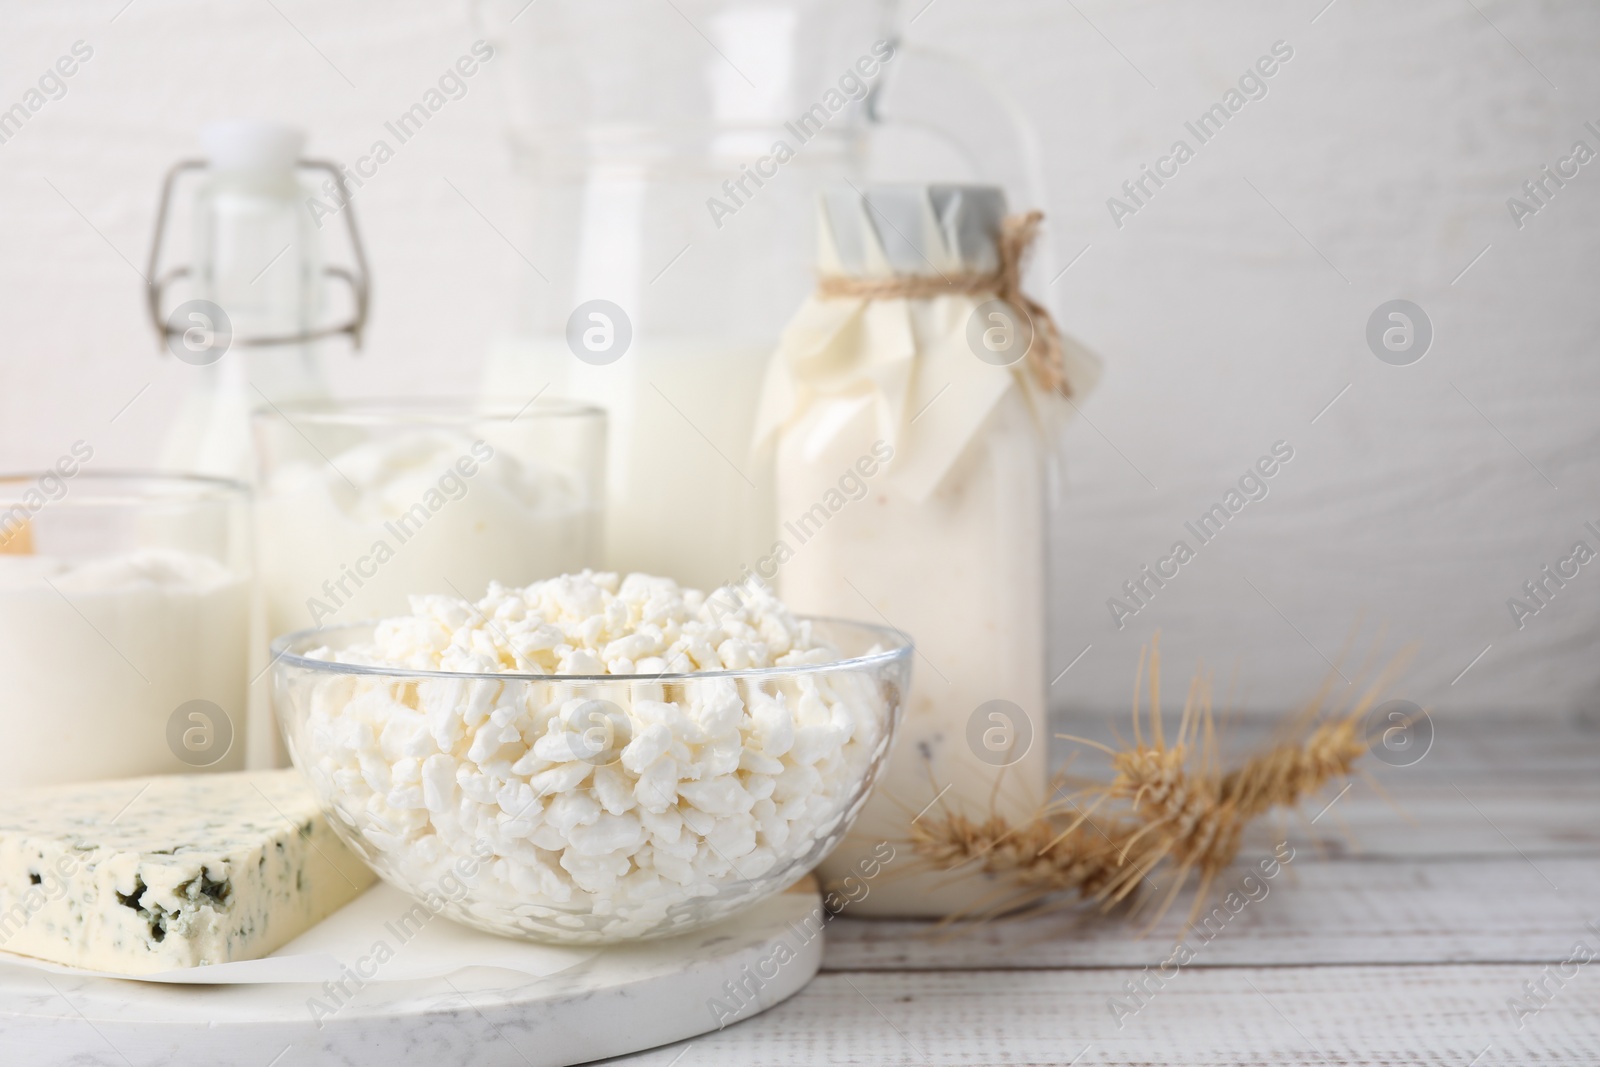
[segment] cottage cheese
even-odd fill
[[[388,880],[418,892],[470,870],[470,888],[451,904],[452,917],[491,931],[586,943],[662,934],[727,913],[800,875],[825,854],[864,798],[873,765],[883,757],[892,721],[887,697],[865,673],[837,672],[673,678],[679,674],[833,663],[840,657],[763,587],[727,587],[708,596],[664,578],[585,572],[514,589],[494,584],[477,604],[439,596],[414,597],[412,614],[378,624],[370,645],[312,654],[336,662],[435,671],[545,675],[550,681],[324,675],[295,699],[307,702],[303,722],[291,715],[291,748],[350,839]]]

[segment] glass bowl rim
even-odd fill
[[[830,616],[797,615],[798,620],[851,627],[894,641],[895,645],[882,651],[823,663],[728,670],[649,674],[533,674],[521,672],[473,672],[417,669],[397,666],[353,664],[311,658],[288,649],[314,635],[375,626],[384,620],[361,620],[328,627],[307,628],[281,635],[271,642],[271,668],[283,664],[327,674],[348,674],[407,679],[415,678],[573,684],[602,684],[677,683],[718,679],[770,678],[877,667],[911,659],[916,648],[910,635],[897,628]]]
[[[474,422],[513,423],[525,416],[534,419],[572,418],[582,420],[604,420],[607,412],[599,406],[563,397],[546,397],[541,393],[526,401],[505,397],[441,397],[411,396],[319,399],[258,406],[250,411],[253,422],[277,418],[290,422],[330,426],[353,426],[360,427],[422,425],[453,426]]]
[[[0,471],[0,508],[29,490],[39,488],[40,479],[51,476],[75,486],[97,486],[99,491],[75,492],[70,488],[63,495],[48,499],[48,507],[202,503],[220,500],[248,500],[252,493],[251,485],[236,479],[176,471],[129,469],[80,469],[70,476],[51,467],[36,470]],[[159,487],[159,492],[141,492],[144,487]]]

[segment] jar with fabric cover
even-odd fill
[[[757,420],[756,445],[775,454],[778,535],[764,569],[796,611],[885,621],[913,636],[917,650],[907,710],[887,773],[849,838],[822,867],[823,879],[838,882],[887,868],[851,906],[853,914],[932,916],[971,911],[989,891],[981,878],[913,870],[909,843],[919,815],[937,803],[981,817],[990,812],[1023,820],[1048,800],[1048,530],[1060,486],[1059,429],[1098,374],[1098,360],[1059,331],[1046,310],[1022,293],[1022,257],[1039,230],[1039,213],[1008,217],[999,188],[951,185],[832,189],[820,198],[819,282],[785,332],[769,367]],[[899,860],[881,863],[883,843],[895,846]]]

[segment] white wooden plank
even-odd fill
[[[1600,855],[1600,767],[1598,763],[1590,781],[1582,783],[1506,782],[1503,777],[1485,779],[1462,775],[1447,781],[1381,781],[1383,794],[1360,778],[1340,797],[1340,788],[1330,788],[1292,812],[1279,812],[1262,818],[1247,832],[1246,845],[1264,853],[1286,838],[1310,854],[1361,859],[1483,856]]]
[[[1588,781],[1600,763],[1600,728],[1583,725],[1571,719],[1525,721],[1510,708],[1498,717],[1455,716],[1438,712],[1429,716],[1432,739],[1423,757],[1406,767],[1390,767],[1370,755],[1360,764],[1374,771],[1386,785],[1432,779],[1447,780],[1469,774],[1509,781]],[[1225,752],[1233,761],[1269,742],[1284,721],[1284,713],[1219,717],[1219,736]],[[1051,718],[1052,733],[1068,733],[1115,745],[1130,735],[1130,718],[1127,711],[1107,716],[1059,714]],[[1076,752],[1075,769],[1086,773],[1105,764],[1101,755],[1073,742],[1053,737],[1052,757],[1059,763]],[[1169,733],[1177,728],[1179,707],[1167,706]],[[1178,679],[1177,672],[1169,671],[1168,687]]]
[[[1340,792],[1338,784],[1307,800],[1298,813],[1262,820],[1253,840],[1267,848],[1287,831],[1325,854],[1398,857],[1580,853],[1600,853],[1600,731],[1581,729],[1569,722],[1530,724],[1508,721],[1447,722],[1438,726],[1432,748],[1412,766],[1389,766],[1369,756],[1361,765],[1367,773],[1351,779],[1351,787],[1313,828],[1307,824]],[[1228,751],[1240,755],[1266,742],[1271,727],[1256,718],[1231,727]],[[1073,768],[1091,779],[1104,769],[1100,753],[1081,752]],[[1106,721],[1077,727],[1085,736],[1116,743]],[[1059,720],[1053,728],[1059,731],[1069,728]]]
[[[1179,901],[1158,926],[1141,938],[1142,923],[1079,910],[999,921],[955,931],[926,922],[851,919],[847,912],[828,925],[825,971],[1046,968],[1086,968],[1156,964],[1171,956],[1180,937],[1196,951],[1195,966],[1551,961],[1563,959],[1588,920],[1600,919],[1592,886],[1600,882],[1600,857],[1539,857],[1537,867],[1517,856],[1438,862],[1322,862],[1300,855],[1273,880],[1252,882],[1254,899],[1230,914],[1223,900],[1230,889],[1241,888],[1242,869],[1211,897],[1224,910],[1199,929],[1185,932],[1190,897]]]
[[[1427,756],[1410,768],[1396,769],[1396,772],[1451,775],[1468,770],[1481,774],[1522,777],[1526,774],[1589,777],[1600,763],[1600,728],[1568,719],[1527,721],[1514,709],[1506,709],[1495,717],[1457,717],[1439,712],[1429,717],[1434,739]]]
[[[1457,775],[1445,780],[1381,778],[1382,794],[1360,778],[1333,804],[1339,789],[1331,789],[1301,808],[1300,813],[1282,818],[1269,815],[1252,828],[1249,840],[1262,850],[1287,837],[1324,856],[1367,859],[1435,857],[1600,854],[1600,766],[1599,762],[1587,782],[1507,781],[1506,776]]]
[[[1182,969],[1130,1016],[1112,1013],[1113,997],[1130,1006],[1123,984],[1138,976],[1136,971],[1093,971],[884,974],[823,974],[797,997],[753,1019],[702,1038],[612,1062],[663,1067],[870,1064],[1236,1065],[1270,1067],[1288,1064],[1388,1065],[1421,1063],[1484,1067],[1501,1064],[1584,1065],[1600,1063],[1600,973],[1600,961],[1583,970],[1518,1032],[1506,1001],[1540,973],[1528,964],[1381,968],[1362,967]]]

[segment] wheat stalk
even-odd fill
[[[979,820],[943,805],[938,815],[912,823],[910,844],[924,866],[959,877],[973,871],[994,877],[1002,886],[989,909],[957,917],[972,920],[1071,897],[1096,902],[1108,909],[1134,895],[1158,868],[1171,875],[1168,891],[1154,912],[1158,920],[1184,885],[1197,877],[1196,913],[1202,908],[1212,883],[1236,858],[1244,830],[1252,820],[1272,810],[1296,807],[1331,784],[1350,777],[1371,741],[1364,733],[1364,719],[1405,661],[1400,656],[1344,711],[1327,710],[1335,687],[1330,678],[1289,722],[1283,738],[1226,772],[1221,766],[1209,676],[1202,669],[1191,681],[1175,739],[1166,741],[1160,709],[1160,637],[1141,656],[1133,700],[1133,743],[1119,750],[1080,738],[1068,738],[1107,752],[1113,773],[1110,781],[1084,783],[1062,776],[1053,784],[1063,800],[1043,807],[1031,820],[1015,823],[993,814]],[[1141,708],[1141,689],[1148,663],[1149,701]],[[1081,786],[1074,795],[1062,792],[1073,783]]]

